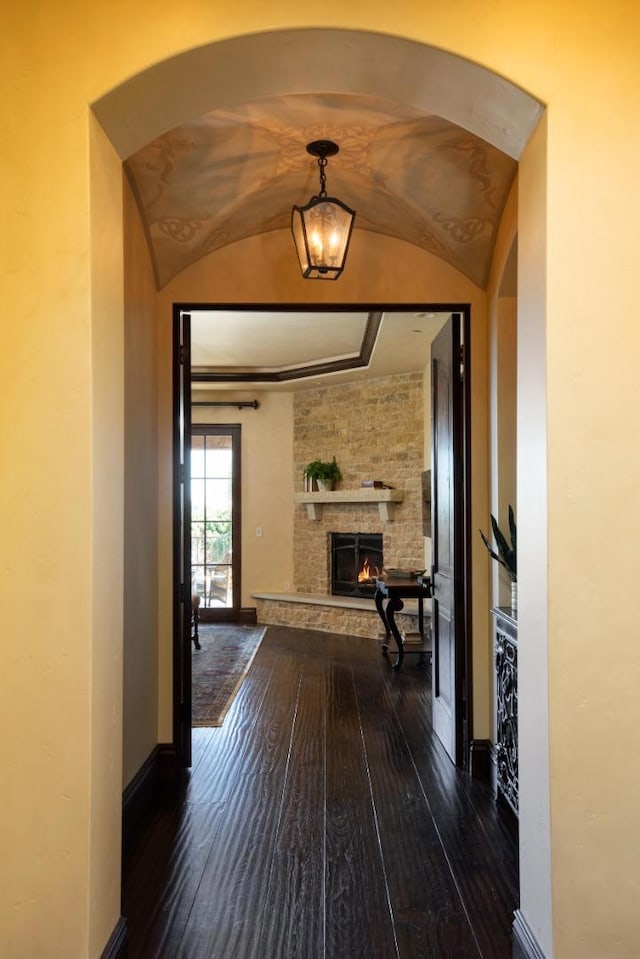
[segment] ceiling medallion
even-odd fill
[[[307,152],[318,159],[320,183],[320,192],[311,198],[307,205],[302,207],[294,205],[292,209],[291,228],[302,272],[304,278],[336,280],[344,269],[356,213],[339,199],[327,196],[325,171],[328,157],[335,156],[340,148],[330,140],[318,140],[307,145]]]

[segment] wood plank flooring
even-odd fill
[[[374,640],[271,626],[222,728],[194,730],[194,763],[187,782],[163,796],[155,814],[133,838],[124,856],[123,911],[129,924],[129,959],[511,959],[511,919],[518,904],[516,827],[510,812],[496,805],[488,789],[455,770],[431,730],[430,676],[410,655],[396,675]]]

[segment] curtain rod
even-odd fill
[[[202,407],[229,407],[241,409],[242,408],[249,408],[258,409],[260,404],[256,399],[252,401],[238,401],[234,402],[216,401],[192,401],[191,406]]]

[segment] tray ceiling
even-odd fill
[[[187,310],[191,317],[191,356],[194,399],[201,402],[221,390],[299,391],[322,385],[352,383],[401,373],[422,372],[428,367],[431,342],[449,317],[450,312],[402,311],[282,310],[224,309],[193,307]]]

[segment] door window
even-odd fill
[[[233,606],[233,479],[234,461],[233,438],[230,432],[209,432],[197,434],[195,425],[191,448],[191,492],[192,592],[200,596],[201,608],[229,608]]]

